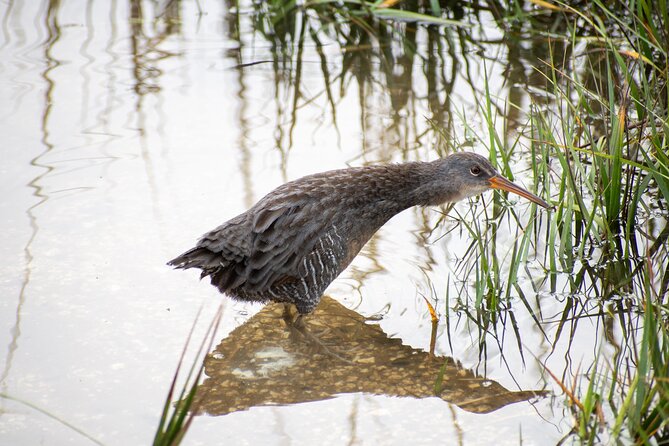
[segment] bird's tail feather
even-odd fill
[[[221,267],[221,259],[220,254],[215,253],[206,248],[200,247],[196,247],[167,262],[167,265],[173,266],[180,269],[199,268],[206,272]]]
[[[196,247],[169,261],[167,264],[176,268],[181,269],[198,268],[202,270],[200,278],[210,276],[212,285],[216,286],[221,292],[225,292],[230,289],[238,286],[244,281],[243,278],[236,269],[234,263],[227,262],[223,263],[220,253],[216,253],[204,247]]]

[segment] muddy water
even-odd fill
[[[244,2],[238,9],[220,1],[172,2],[118,1],[110,2],[3,2],[0,6],[0,101],[1,155],[0,306],[0,391],[10,398],[0,399],[0,442],[4,444],[91,444],[82,432],[105,444],[146,444],[151,440],[177,359],[198,310],[204,312],[194,333],[197,340],[221,302],[224,316],[208,366],[208,378],[230,391],[211,397],[224,406],[196,418],[186,444],[407,444],[545,444],[557,442],[573,425],[562,398],[530,396],[535,389],[560,392],[543,367],[568,377],[601,350],[615,352],[620,330],[592,317],[560,326],[567,299],[568,277],[554,277],[553,288],[545,283],[540,260],[522,268],[519,288],[533,307],[522,305],[514,289],[507,310],[487,333],[461,309],[475,298],[473,271],[460,263],[474,240],[455,217],[441,222],[443,209],[411,209],[386,225],[328,291],[343,313],[370,332],[357,338],[327,338],[335,345],[367,339],[387,356],[359,348],[351,366],[287,343],[287,332],[270,327],[262,306],[230,302],[192,272],[171,271],[164,262],[190,247],[199,235],[244,210],[280,183],[314,172],[373,163],[436,158],[456,144],[488,155],[465,125],[481,133],[484,127],[475,98],[483,94],[486,76],[494,96],[501,133],[513,142],[523,118],[517,109],[542,98],[540,76],[530,67],[547,49],[538,41],[505,42],[493,18],[485,13],[462,19],[470,28],[431,27],[373,21],[372,31],[333,27],[318,13],[293,14],[273,26],[263,7]],[[523,233],[514,219],[499,220],[496,241],[500,262],[510,262],[512,244]],[[480,200],[458,204],[456,210],[466,221],[482,221],[491,193]],[[517,181],[531,188],[527,154],[518,151],[514,167]],[[429,355],[432,327],[424,296],[440,314],[433,354]],[[334,333],[353,330],[327,318],[315,321]],[[440,397],[429,395],[442,364],[446,364]],[[522,224],[527,224],[530,206],[519,201],[514,207]],[[479,390],[491,387],[492,393],[467,393],[467,380]],[[229,352],[230,338],[244,350]],[[237,361],[215,366],[227,356]]]

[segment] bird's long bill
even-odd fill
[[[545,208],[550,208],[550,205],[540,198],[521,187],[501,176],[497,175],[498,176],[491,177],[489,181],[491,188],[498,189],[514,193],[528,199],[533,202]]]

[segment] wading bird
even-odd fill
[[[221,292],[239,300],[259,302],[272,301],[296,305],[299,319],[317,306],[325,289],[349,264],[375,232],[393,216],[410,207],[437,205],[480,194],[491,188],[515,193],[549,209],[548,203],[499,175],[488,160],[474,153],[459,152],[432,162],[418,162],[350,168],[314,174],[284,184],[269,193],[248,210],[204,235],[196,246],[167,263],[177,268],[200,268],[201,278],[208,277]]]

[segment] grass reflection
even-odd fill
[[[263,2],[251,4],[249,9],[236,8],[236,2],[229,2],[233,19],[229,21],[228,37],[239,42],[239,49],[231,54],[239,72],[264,69],[262,65],[271,65],[275,86],[275,107],[277,111],[276,148],[286,154],[292,148],[300,110],[321,96],[326,97],[329,107],[323,119],[337,126],[337,108],[346,95],[355,90],[363,114],[361,121],[363,136],[361,157],[373,150],[375,160],[389,161],[397,146],[407,157],[409,152],[425,145],[423,141],[435,138],[433,132],[421,124],[426,116],[448,134],[452,133],[451,93],[458,72],[463,69],[462,59],[470,57],[472,36],[466,22],[445,22],[449,26],[429,27],[413,21],[397,21],[395,16],[386,14],[383,19],[368,10],[369,5],[327,2],[308,3],[300,6],[283,2]],[[244,51],[253,40],[260,47],[256,39],[261,39],[271,46],[260,58],[256,52]],[[401,2],[393,8],[405,12],[416,8],[414,2]],[[322,84],[317,91],[307,81],[316,77]],[[442,16],[454,18],[456,13],[441,8]],[[369,140],[380,141],[375,148],[367,146]]]

